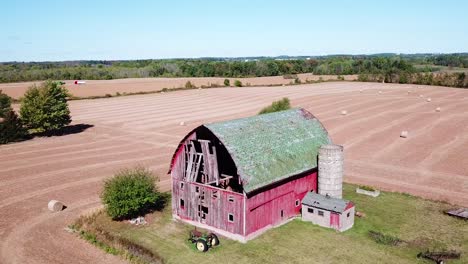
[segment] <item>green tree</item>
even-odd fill
[[[276,112],[290,109],[291,107],[289,98],[286,97],[282,99],[277,101],[274,101],[271,105],[264,108],[259,112],[259,114],[263,114]]]
[[[123,170],[119,172],[112,178],[105,181],[103,190],[101,194],[101,198],[106,208],[108,215],[114,219],[126,219],[147,213],[153,209],[157,209],[164,205],[165,201],[164,195],[159,192],[155,182],[158,179],[149,170],[139,167],[136,168]]]
[[[237,87],[242,87],[242,82],[238,80],[235,80],[234,85]]]
[[[11,142],[17,141],[22,139],[27,135],[26,131],[23,126],[21,121],[18,117],[16,113],[11,107],[11,98],[0,90],[0,144],[5,144]]]
[[[34,132],[42,132],[58,130],[71,123],[70,111],[68,107],[67,98],[69,95],[67,90],[59,82],[47,81],[38,87],[35,85],[29,88],[27,92],[26,92],[22,101],[20,111],[21,117],[26,127]]]

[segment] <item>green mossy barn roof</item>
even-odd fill
[[[319,121],[309,112],[303,109],[294,109],[272,113],[205,125],[224,145],[230,154],[237,167],[238,173],[242,179],[245,192],[247,193],[295,175],[317,167],[317,156],[320,145],[331,143],[327,132]]]

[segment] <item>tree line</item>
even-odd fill
[[[356,55],[352,56],[342,55],[306,58],[266,58],[238,60],[209,58],[205,59],[176,59],[154,60],[108,61],[82,61],[60,62],[34,62],[24,63],[18,62],[0,63],[0,83],[45,80],[77,80],[81,79],[98,80],[129,78],[160,77],[221,77],[232,78],[253,77],[287,75],[303,73],[312,73],[322,75],[344,75],[357,74],[365,76],[383,76],[390,82],[394,82],[394,75],[400,76],[402,80],[406,79],[410,80],[418,73],[430,73],[438,70],[437,66],[462,67],[468,67],[468,53],[435,55],[430,54],[398,55],[393,54],[371,55]],[[368,81],[373,78],[367,77]]]

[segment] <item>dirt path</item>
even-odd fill
[[[345,181],[372,185],[382,189],[409,193],[468,206],[468,164],[465,159],[468,148],[468,90],[438,87],[349,82],[332,82],[308,85],[277,87],[225,88],[194,90],[167,93],[70,102],[74,124],[88,124],[93,126],[80,133],[57,137],[39,138],[15,144],[0,146],[0,255],[0,263],[121,263],[121,259],[106,254],[63,230],[81,213],[99,205],[99,194],[103,180],[122,168],[139,164],[150,168],[160,175],[160,187],[169,191],[170,179],[166,174],[172,152],[184,135],[199,124],[253,115],[272,101],[286,96],[290,98],[293,105],[307,108],[322,121],[336,143],[345,145]],[[154,80],[89,81],[89,86],[79,86],[80,92],[95,89],[99,94],[110,89],[133,91],[142,87],[154,88]],[[69,208],[59,213],[47,212],[47,202],[52,199],[62,200]],[[409,130],[409,138],[405,139],[399,137],[401,130]],[[432,98],[432,103],[419,98],[420,94]],[[340,115],[341,110],[348,110],[347,116]],[[440,113],[434,111],[439,106],[443,109]],[[185,126],[178,125],[183,121]]]

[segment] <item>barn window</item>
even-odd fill
[[[347,215],[348,219],[350,216],[350,212],[348,212]]]
[[[230,213],[228,215],[228,221],[232,223],[233,221],[234,223],[234,215]]]
[[[295,206],[298,207],[299,205],[299,200],[296,200],[295,202]]]
[[[196,185],[195,190],[196,191],[194,192],[199,193],[200,190],[198,185],[197,187]]]
[[[318,215],[320,216],[324,216],[324,212],[319,210],[318,211]]]
[[[182,182],[180,182],[180,189],[184,189],[184,183]]]
[[[312,213],[313,214],[314,213],[314,209],[313,208],[309,208],[307,209],[308,213]]]
[[[208,207],[202,206],[201,205],[202,217],[201,215],[202,219],[206,219],[206,215],[208,215]]]
[[[183,209],[184,209],[185,206],[184,201],[183,199],[180,199],[180,208]]]
[[[285,217],[284,216],[284,212],[285,211],[281,210],[281,218]]]
[[[217,199],[218,197],[218,191],[213,191],[212,193],[212,197],[213,199]]]
[[[229,196],[228,199],[229,202],[234,202],[234,197],[233,196]]]

